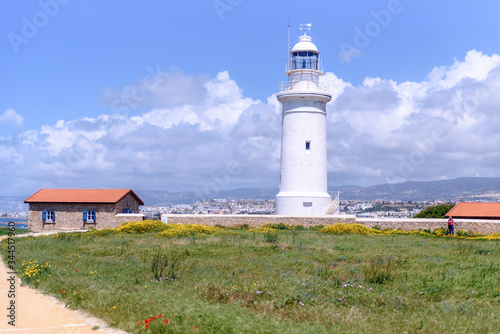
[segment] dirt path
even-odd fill
[[[33,289],[23,286],[19,286],[20,280],[16,275],[15,280],[15,298],[9,298],[9,293],[11,286],[8,280],[13,276],[10,272],[5,263],[0,262],[0,333],[19,334],[23,333],[30,334],[46,333],[55,334],[90,334],[119,333],[126,334],[126,332],[109,328],[102,320],[90,316],[81,312],[67,309],[63,303],[52,297],[44,295]],[[15,326],[9,325],[9,310],[7,310],[13,300],[15,303]],[[29,234],[32,235],[41,235],[39,234]]]

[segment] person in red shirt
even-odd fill
[[[448,221],[448,229],[450,234],[453,235],[454,235],[454,222],[451,216]]]

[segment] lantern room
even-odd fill
[[[320,59],[320,53],[317,48],[312,42],[312,37],[305,34],[299,37],[299,42],[295,45],[290,53],[289,62],[287,72],[288,75],[292,74],[290,72],[299,70],[302,71],[315,71],[322,72],[317,74],[323,74],[323,68],[322,59]]]
[[[281,84],[280,88],[280,92],[289,91],[318,91],[320,86],[319,79],[322,74],[323,76],[323,61],[320,56],[320,53],[314,43],[312,43],[312,37],[307,35],[306,30],[310,29],[310,24],[303,25],[304,34],[299,37],[299,41],[292,49],[289,54],[286,71],[288,77],[288,81]]]

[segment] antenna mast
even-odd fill
[[[290,16],[289,16],[288,31],[288,55],[290,52]]]

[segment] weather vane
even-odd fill
[[[311,28],[312,24],[310,23],[306,23],[308,24],[300,24],[300,30],[303,30],[304,31],[304,35],[306,35],[307,31],[312,29]]]

